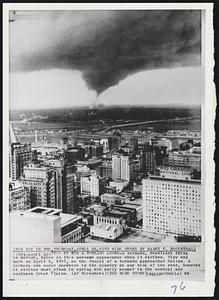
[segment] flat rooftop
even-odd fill
[[[28,211],[14,211],[10,212],[10,214],[11,218],[13,216],[17,216],[22,218],[22,217],[26,218],[35,219],[48,220],[50,221],[62,218],[59,216],[61,215],[50,215],[44,214]]]
[[[143,232],[142,230],[138,229],[131,228],[129,232],[128,233],[124,233],[115,241],[121,243],[130,243],[134,242],[141,243],[149,243],[160,242],[164,241],[164,237],[160,235],[150,234],[152,233]],[[107,239],[103,238],[97,238],[89,236],[85,238],[85,243],[109,243],[109,241]]]
[[[157,176],[154,175],[147,178],[144,178],[143,181],[148,180],[156,181],[157,179],[157,181],[174,182],[194,184],[201,184],[201,180],[189,179],[172,178]]]
[[[32,208],[26,211],[28,212],[40,214],[45,215],[56,215],[61,213],[62,211],[61,209],[57,209],[45,207],[35,206],[37,207]]]
[[[75,215],[63,213],[60,214],[61,218],[61,225],[62,227],[67,225],[71,223],[78,222],[76,221],[82,220],[82,216]]]
[[[125,203],[120,206],[133,209],[137,209],[142,206],[141,204],[133,203],[129,202],[131,203]]]
[[[122,226],[118,225],[114,225],[103,223],[102,224],[94,225],[95,228],[101,229],[107,231],[113,231],[118,228]]]
[[[121,210],[118,208],[119,209],[115,208],[111,208],[113,209],[109,209],[105,210],[104,215],[109,216],[117,217],[121,217],[126,216],[128,212],[127,211],[123,211],[121,208]]]
[[[110,185],[112,183],[113,184],[114,183],[118,184],[116,183],[128,183],[128,181],[123,179],[119,180],[116,180],[110,181]]]
[[[142,198],[138,198],[138,199],[131,200],[129,199],[125,199],[124,205],[125,204],[130,204],[138,206],[142,205]]]

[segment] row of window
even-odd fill
[[[115,219],[111,219],[99,217],[97,219],[97,223],[105,223],[114,224],[118,224],[119,222],[119,221]]]

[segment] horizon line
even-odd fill
[[[137,105],[133,104],[117,104],[110,105],[100,104],[95,105],[75,106],[70,106],[56,107],[52,107],[32,108],[9,108],[9,111],[21,111],[42,110],[46,110],[50,109],[54,110],[71,109],[98,109],[105,108],[122,107],[120,108],[127,107],[134,107],[157,108],[193,108],[201,107],[202,106],[201,102],[200,104],[184,104],[176,105],[162,105],[156,104],[158,105],[148,104],[143,105],[141,104]]]

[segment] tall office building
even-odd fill
[[[103,145],[89,144],[90,145],[85,145],[84,148],[86,154],[88,158],[95,158],[102,157],[103,155]]]
[[[51,159],[47,159],[45,162],[45,166],[46,165],[53,168],[55,171],[55,208],[59,209],[63,209],[63,193],[64,195],[63,188],[63,180],[64,168],[66,163],[63,157],[58,159],[54,158]]]
[[[27,144],[22,144],[18,142],[11,144],[10,149],[9,161],[10,165],[9,164],[10,169],[9,176],[10,174],[12,180],[18,180],[23,174],[23,170],[24,166],[31,162],[32,158],[32,153],[31,146]]]
[[[115,180],[120,180],[121,178],[121,155],[119,154],[116,154],[112,155],[112,179]]]
[[[64,168],[63,179],[63,188],[62,205],[63,211],[64,213],[73,214],[73,213],[75,210],[75,206],[74,199],[75,201],[74,188],[74,173],[73,166],[67,165],[66,164]]]
[[[129,181],[132,179],[133,173],[133,161],[130,156],[126,155],[119,154],[116,154],[112,155],[112,179],[115,180],[124,180]]]
[[[90,195],[91,185],[91,183],[90,176],[84,176],[86,177],[81,177],[80,180],[80,193],[83,194]]]
[[[29,186],[30,190],[31,207],[39,206],[44,207],[48,207],[55,208],[56,202],[56,193],[55,186],[56,184],[55,171],[53,168],[40,165],[39,163],[35,163],[34,165],[33,163],[28,166],[24,167],[24,178],[21,179],[24,185]]]
[[[30,188],[27,187],[22,184],[21,182],[17,181],[13,181],[9,183],[9,211],[20,210],[26,210],[30,208]]]
[[[188,169],[181,169],[172,167],[161,167],[159,176],[152,176],[142,181],[143,191],[143,230],[149,232],[167,235],[168,234],[172,234],[176,236],[201,236],[201,184],[199,180],[192,180],[190,172]]]
[[[100,181],[99,177],[93,175],[92,177],[91,175],[91,186],[90,188],[91,192],[91,196],[94,197],[98,197],[100,194]]]
[[[101,145],[92,145],[91,149],[92,151],[92,157],[95,158],[102,157],[103,155],[103,146]]]
[[[74,212],[74,204],[75,206],[74,199],[75,198],[74,191],[74,167],[68,163],[66,159],[62,158],[58,159],[53,158],[55,159],[48,159],[46,162],[47,165],[51,167],[55,170],[56,188],[56,202],[55,207],[63,210],[64,213],[70,213],[70,214]]]
[[[108,140],[109,150],[119,150],[122,144],[122,140],[121,136],[117,136],[115,135],[111,137],[110,136]]]
[[[133,147],[134,151],[137,152],[138,150],[138,139],[136,138],[130,137],[128,141],[128,145],[131,147]]]
[[[105,181],[98,176],[94,175],[90,175],[92,176],[83,177],[82,176],[80,180],[81,190],[81,194],[87,194],[91,196],[92,197],[97,197],[101,195],[104,191],[105,187]]]
[[[96,173],[98,176],[108,178],[106,177],[111,178],[112,178],[112,163],[110,162],[104,162],[104,163],[96,168]]]
[[[83,148],[79,147],[74,147],[74,148],[66,150],[65,152],[65,156],[67,160],[67,163],[71,165],[75,163],[79,160],[84,160],[85,154],[85,150]]]
[[[166,147],[161,147],[146,145],[143,150],[142,149],[140,154],[141,158],[141,170],[142,172],[147,174],[148,173],[153,174],[157,167],[158,166],[162,165],[165,157],[166,155]]]
[[[121,156],[121,179],[123,180],[130,181],[133,167],[133,164],[132,164],[129,156]]]

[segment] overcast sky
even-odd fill
[[[116,105],[134,104],[143,105],[200,105],[202,89],[200,57],[201,38],[200,33],[200,11],[46,11],[42,12],[36,11],[16,12],[15,21],[10,23],[10,105],[12,109],[22,108],[21,109],[92,105],[97,104]]]

